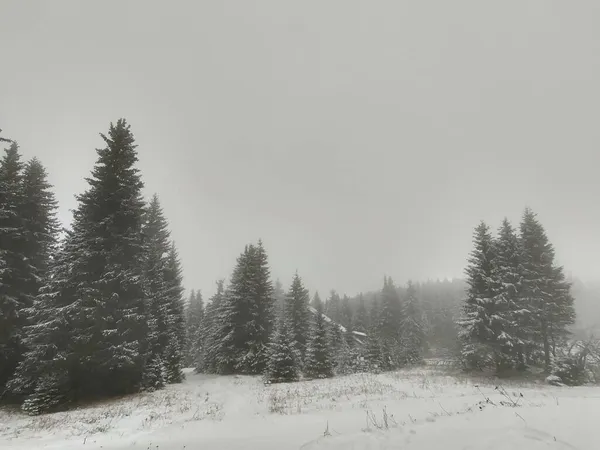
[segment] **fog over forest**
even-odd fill
[[[594,2],[504,2],[486,4],[465,0],[436,4],[435,14],[427,2],[383,2],[372,5],[352,1],[296,2],[269,0],[254,2],[182,2],[168,8],[161,2],[131,0],[114,12],[113,3],[87,4],[72,1],[28,2],[2,1],[0,36],[1,55],[11,68],[0,72],[0,125],[5,135],[18,140],[25,159],[36,155],[46,166],[59,203],[61,222],[70,224],[75,192],[82,192],[100,140],[97,133],[122,116],[130,122],[137,141],[147,198],[158,192],[183,262],[185,285],[213,295],[215,279],[228,277],[241,247],[262,237],[270,256],[274,275],[287,285],[298,269],[310,290],[324,293],[333,288],[349,295],[379,289],[384,273],[404,281],[464,277],[465,260],[470,250],[472,230],[481,219],[496,225],[506,216],[517,223],[524,207],[532,207],[544,224],[566,272],[586,283],[599,280],[600,220],[597,204],[600,131],[593,112],[600,101],[599,41]]]

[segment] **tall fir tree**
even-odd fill
[[[11,141],[10,145],[0,163],[0,398],[4,396],[6,384],[12,378],[25,350],[23,342],[24,336],[24,327],[27,323],[27,309],[31,307],[37,285],[34,268],[26,255],[27,239],[32,237],[28,234],[23,215],[24,198],[23,187],[23,166],[17,143]]]
[[[217,354],[217,373],[228,373],[258,374],[264,372],[268,358],[267,347],[272,330],[275,315],[272,285],[270,281],[270,272],[266,253],[261,241],[256,245],[248,245],[238,259],[217,320],[220,328],[216,333],[220,338]]]
[[[143,385],[145,389],[152,390],[162,387],[166,381],[166,363],[164,359],[164,352],[171,339],[169,327],[169,308],[168,287],[165,277],[167,269],[167,257],[170,247],[170,233],[168,229],[168,225],[157,195],[155,194],[150,201],[145,216],[143,231],[144,256],[143,261],[145,298],[147,303],[148,321],[148,351],[144,373]]]
[[[24,311],[25,315],[30,319],[30,323],[35,323],[35,318],[45,316],[53,311],[44,311],[45,303],[39,301],[37,297],[44,282],[48,280],[53,255],[57,250],[59,225],[56,217],[57,203],[47,178],[47,174],[40,161],[34,158],[25,165],[23,176],[23,207],[21,213],[25,236],[25,244],[22,251],[25,258],[29,261],[31,277],[27,284],[25,294],[34,298],[33,307]],[[32,393],[33,381],[27,373],[32,373],[31,368],[25,370],[19,369],[21,373],[10,381],[9,390],[13,395],[21,396]],[[33,327],[27,326],[23,338],[24,348],[30,348],[34,345],[30,338],[35,338],[36,333]]]
[[[498,369],[502,370],[514,367],[522,369],[525,365],[524,356],[524,350],[527,339],[526,327],[527,307],[522,298],[522,252],[518,237],[510,222],[505,217],[498,231],[498,236],[495,242],[495,275],[496,279],[494,303],[496,308],[495,315],[499,323],[499,333],[497,337],[500,350],[498,365]]]
[[[303,361],[305,356],[307,339],[309,331],[311,314],[309,310],[309,292],[304,286],[298,272],[294,276],[290,289],[285,299],[285,318],[287,322],[287,326],[291,333],[300,357],[300,361]]]
[[[461,329],[459,335],[463,345],[462,354],[467,366],[480,368],[493,362],[497,368],[502,360],[498,336],[501,323],[496,315],[495,296],[497,284],[497,274],[495,262],[495,244],[488,225],[482,222],[475,229],[473,241],[475,247],[471,253],[466,271],[468,288],[464,306],[464,314],[459,323]]]
[[[406,363],[413,364],[422,360],[426,342],[425,332],[423,322],[423,316],[417,296],[417,292],[414,284],[409,280],[406,292],[403,307],[402,322],[401,326],[402,334],[402,342],[405,356],[404,359]]]
[[[184,378],[183,371],[186,345],[185,322],[185,317],[183,297],[182,272],[179,256],[174,242],[172,242],[167,257],[167,262],[165,272],[165,283],[167,287],[167,325],[169,340],[167,344],[164,348],[164,357],[166,373],[165,379],[167,383],[180,383]]]
[[[65,242],[54,274],[42,289],[41,300],[56,310],[54,320],[37,323],[39,342],[52,342],[52,346],[42,353],[38,348],[31,348],[26,358],[42,355],[37,364],[44,369],[43,376],[37,380],[35,391],[24,404],[24,409],[36,413],[54,407],[57,401],[64,401],[124,394],[137,391],[141,385],[147,352],[147,316],[145,306],[142,263],[144,251],[141,235],[144,213],[144,203],[141,193],[143,185],[139,172],[135,165],[138,159],[134,139],[129,126],[123,118],[111,125],[107,135],[101,135],[106,146],[98,151],[98,160],[88,180],[89,189],[78,197],[79,204],[74,213],[72,230]],[[67,329],[57,331],[59,324]],[[32,365],[28,360],[22,366]]]
[[[24,253],[33,270],[32,282],[27,286],[29,290],[28,294],[33,296],[37,295],[45,279],[50,266],[51,259],[57,248],[58,237],[60,226],[57,217],[58,204],[52,190],[52,186],[48,181],[48,176],[45,168],[37,158],[33,158],[25,164],[23,172],[23,206],[21,211],[26,235]]]
[[[266,370],[266,378],[270,383],[290,382],[298,380],[301,366],[301,355],[297,343],[294,339],[292,329],[290,328],[291,322],[286,317],[281,316],[278,321],[278,326],[272,341],[269,345],[268,358]]]
[[[333,376],[333,370],[334,368],[332,356],[330,350],[329,335],[326,322],[323,314],[324,308],[323,303],[316,293],[313,304],[316,311],[313,315],[311,329],[307,346],[304,368],[305,375],[310,378],[327,378]]]
[[[543,362],[546,372],[550,370],[553,347],[553,343],[568,333],[567,326],[574,322],[575,315],[573,298],[570,293],[570,284],[565,281],[562,267],[556,266],[554,260],[555,254],[554,249],[547,236],[544,228],[533,211],[528,208],[524,211],[520,227],[520,236],[523,264],[523,277],[522,294],[528,313],[527,317],[523,318],[522,325],[529,334],[529,339],[532,344],[529,349],[530,354],[539,349],[543,356]]]

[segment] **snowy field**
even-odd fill
[[[459,374],[453,377],[439,369],[423,368],[378,375],[366,374],[284,385],[264,386],[259,377],[227,377],[187,374],[187,382],[153,393],[133,396],[66,412],[31,418],[16,412],[0,410],[0,449],[97,449],[190,450],[197,449],[224,450],[351,449],[496,450],[576,449],[598,450],[600,437],[600,387],[563,388],[529,383],[503,382],[497,390],[494,381],[474,380]]]

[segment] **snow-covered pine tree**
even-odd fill
[[[563,269],[563,267],[554,265],[551,280],[550,278],[549,290],[552,300],[548,309],[548,326],[552,357],[555,358],[557,346],[563,343],[571,334],[569,327],[575,323],[576,313],[574,306],[574,297],[571,293],[572,283],[566,280]]]
[[[524,368],[524,348],[527,337],[526,329],[528,324],[522,319],[527,317],[528,312],[521,295],[522,283],[521,249],[518,238],[514,229],[506,217],[500,226],[495,244],[495,275],[497,279],[494,302],[495,306],[495,316],[498,323],[497,335],[498,345],[500,346],[497,364],[497,369],[501,371],[513,367]]]
[[[459,334],[462,344],[462,355],[466,363],[470,368],[477,367],[481,368],[489,363],[495,362],[498,348],[497,335],[492,325],[493,317],[495,313],[494,299],[497,282],[497,276],[494,263],[495,254],[494,241],[487,224],[481,222],[475,229],[473,241],[474,247],[470,255],[466,271],[468,288],[464,306],[463,316],[459,321],[460,330]]]
[[[269,345],[267,365],[265,375],[268,382],[275,383],[298,381],[301,364],[301,354],[293,337],[293,333],[290,327],[290,321],[282,315],[278,321],[278,326],[272,341]]]
[[[353,328],[356,331],[362,332],[366,332],[368,328],[369,324],[369,319],[367,310],[363,294],[361,293],[358,299],[358,305],[356,311],[354,315]]]
[[[203,345],[202,357],[200,364],[195,366],[196,371],[202,373],[217,373],[217,358],[221,342],[219,333],[221,329],[218,319],[220,312],[224,302],[224,279],[217,281],[217,292],[209,300],[205,308],[204,316],[201,325]]]
[[[184,289],[182,283],[182,271],[178,253],[174,242],[172,242],[168,253],[164,276],[167,289],[166,293],[167,305],[167,327],[169,340],[163,351],[166,373],[165,379],[167,383],[179,383],[183,381],[184,377],[183,370],[186,344],[185,327],[185,317],[183,297]]]
[[[404,359],[406,363],[413,364],[422,360],[424,349],[425,351],[426,338],[423,323],[423,316],[417,296],[417,291],[412,281],[409,280],[403,304],[403,311],[401,328],[402,332],[402,340],[405,358]]]
[[[142,264],[144,252],[141,233],[143,223],[144,203],[141,193],[143,185],[139,172],[135,167],[137,160],[134,139],[128,124],[122,119],[115,124],[111,124],[108,135],[101,135],[107,146],[98,150],[98,160],[88,180],[90,186],[86,192],[78,197],[79,205],[75,211],[72,230],[65,242],[58,266],[42,291],[41,299],[55,305],[54,317],[46,323],[39,324],[38,342],[52,343],[51,348],[37,362],[44,370],[44,376],[37,381],[36,390],[23,405],[29,412],[40,412],[53,406],[58,401],[110,396],[135,392],[140,388],[145,364],[147,328],[147,316],[145,307]]]
[[[267,347],[272,330],[275,315],[272,288],[266,253],[261,241],[258,245],[248,245],[238,259],[231,280],[217,318],[219,329],[216,334],[220,338],[217,354],[217,372],[222,374],[229,373],[258,374],[264,372],[268,358]]]
[[[290,289],[286,296],[284,306],[285,310],[284,315],[287,322],[287,326],[291,333],[300,357],[300,361],[303,362],[306,350],[307,337],[309,332],[311,314],[309,308],[309,292],[304,286],[300,277],[296,271]]]
[[[403,321],[402,308],[402,304],[397,290],[391,277],[384,277],[384,285],[381,292],[381,307],[379,317],[379,335],[382,351],[382,370],[389,370],[399,367],[403,361],[403,349],[402,342],[401,325]]]
[[[164,358],[165,349],[169,344],[171,337],[169,331],[169,307],[168,288],[165,278],[167,267],[167,257],[170,247],[170,234],[167,221],[164,216],[158,196],[154,194],[149,204],[145,215],[143,231],[144,255],[143,261],[144,275],[144,285],[148,318],[148,352],[146,356],[143,384],[144,389],[153,390],[163,387],[166,381],[166,368]]]
[[[21,360],[25,349],[22,341],[24,337],[23,328],[27,322],[26,310],[33,305],[33,291],[37,288],[33,266],[27,261],[25,252],[28,236],[23,215],[24,196],[23,191],[23,167],[17,144],[11,141],[10,145],[0,163],[0,398],[4,396],[6,384],[12,377],[18,364]]]
[[[40,161],[34,158],[26,164],[23,173],[23,204],[21,212],[25,235],[22,253],[29,262],[32,277],[26,284],[26,294],[34,299],[32,308],[24,311],[24,315],[30,319],[31,323],[35,323],[34,319],[40,315],[45,315],[44,304],[38,301],[37,296],[43,283],[47,280],[53,253],[56,253],[58,232],[59,228],[56,216],[57,203],[48,181],[46,172]],[[33,385],[32,379],[26,375],[27,370],[21,368],[17,371],[17,375],[9,384],[9,390],[13,395],[21,396],[32,393]],[[31,349],[29,334],[35,334],[34,327],[25,327],[23,342],[25,348]]]
[[[27,351],[17,369],[15,376],[8,386],[14,394],[27,397],[22,406],[23,410],[31,414],[38,414],[49,410],[76,398],[78,394],[68,370],[80,362],[75,350],[78,337],[77,330],[70,326],[69,316],[74,314],[72,309],[77,307],[73,300],[77,286],[73,281],[76,261],[73,249],[74,240],[72,231],[66,231],[62,243],[52,259],[48,276],[37,297],[34,305],[30,310],[30,325],[25,327],[25,344]]]
[[[339,352],[342,349],[344,337],[344,334],[338,323],[330,322],[326,324],[329,336],[328,340],[330,345],[330,353],[335,357]]]
[[[554,249],[547,236],[544,228],[533,211],[528,208],[524,211],[520,227],[520,239],[522,251],[523,275],[522,295],[528,312],[528,317],[523,318],[523,327],[530,332],[530,341],[538,344],[529,350],[529,354],[540,350],[543,355],[543,363],[546,371],[550,371],[553,342],[567,333],[566,326],[574,322],[575,314],[572,297],[570,293],[570,285],[565,281],[562,267],[555,266],[554,259]]]
[[[192,290],[190,294],[186,314],[186,341],[187,345],[186,366],[197,368],[203,366],[205,331],[203,327],[205,314],[204,304],[201,292]]]
[[[36,297],[44,281],[48,272],[52,256],[56,250],[60,226],[56,216],[58,205],[48,179],[47,173],[43,165],[37,158],[33,158],[25,164],[23,172],[23,206],[21,211],[26,235],[24,253],[33,270],[33,279],[28,283],[29,295]]]
[[[307,377],[312,378],[327,378],[333,376],[333,362],[330,350],[329,335],[326,322],[323,313],[324,308],[322,302],[316,293],[313,302],[316,312],[312,318],[312,324],[307,345],[306,354],[304,364],[304,372]]]

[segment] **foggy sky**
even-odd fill
[[[319,289],[324,297],[332,287],[349,294],[380,287],[384,273],[403,284],[406,280],[462,276],[474,226],[483,218],[496,228],[506,214],[516,225],[526,204],[537,212],[567,272],[585,279],[600,279],[600,164],[600,4],[597,0],[425,1],[283,1],[42,1],[0,0],[0,125],[4,136],[18,140],[26,157],[37,155],[47,167],[61,207],[61,220],[70,222],[75,193],[82,192],[102,142],[97,133],[106,131],[110,122],[125,116],[136,136],[147,195],[158,192],[182,257],[186,288],[201,288],[207,297],[214,292],[214,280],[228,276],[245,244],[263,238],[274,274],[287,286],[296,269],[311,289]]]

